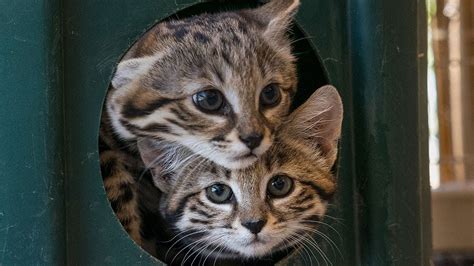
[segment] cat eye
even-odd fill
[[[207,90],[199,92],[193,95],[192,98],[195,105],[201,110],[207,112],[213,112],[217,111],[223,107],[224,103],[224,98],[221,92],[215,89],[209,89],[211,90]]]
[[[217,204],[221,204],[228,203],[232,199],[233,193],[230,187],[226,185],[222,184],[215,184],[205,189],[207,190],[206,191],[206,195],[209,200]]]
[[[267,190],[269,195],[275,198],[280,198],[284,197],[290,193],[293,187],[293,180],[289,177],[285,175],[277,175],[272,178],[269,182],[267,186]]]
[[[279,87],[275,84],[270,84],[263,89],[260,96],[260,102],[262,106],[267,107],[272,107],[276,105],[280,102],[281,98],[281,93]]]

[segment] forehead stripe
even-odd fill
[[[225,169],[225,172],[224,172],[226,179],[229,179],[227,180],[231,179],[232,173],[233,172],[229,169]]]

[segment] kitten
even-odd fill
[[[163,193],[157,201],[159,215],[167,222],[168,231],[161,223],[157,233],[168,232],[173,240],[171,246],[176,247],[172,257],[163,253],[161,259],[168,263],[176,262],[177,258],[188,264],[207,257],[211,260],[235,258],[266,258],[294,247],[317,228],[318,222],[324,217],[328,203],[336,189],[336,180],[331,171],[337,157],[337,144],[340,137],[343,109],[339,95],[333,86],[324,86],[316,91],[304,104],[294,111],[279,129],[273,145],[256,163],[244,169],[234,170],[227,169],[203,157],[199,157],[184,147],[170,149],[146,139],[139,142],[139,150],[146,165],[150,166],[154,183]]]
[[[102,173],[107,194],[117,216],[127,231],[136,242],[141,245],[139,213],[136,203],[137,193],[136,181],[143,169],[136,147],[137,137],[165,140],[184,146],[196,153],[220,165],[234,169],[248,166],[252,163],[271,146],[275,130],[287,114],[297,84],[295,61],[286,32],[300,0],[274,0],[260,8],[213,14],[206,14],[181,20],[164,21],[156,25],[131,47],[118,66],[106,98],[100,131],[100,153]]]
[[[106,110],[114,132],[123,140],[136,140],[137,136],[164,139],[182,145],[220,165],[230,168],[241,168],[251,164],[270,147],[275,129],[287,114],[297,83],[295,61],[286,32],[300,0],[275,0],[259,8],[223,13],[202,15],[180,20],[163,22],[157,25],[134,45],[118,66],[107,97]]]

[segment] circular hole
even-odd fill
[[[134,118],[152,111],[159,106],[166,106],[171,99],[153,102],[148,102],[150,95],[135,95],[132,101],[125,102],[118,100],[117,105],[111,106],[104,105],[104,115],[102,119],[100,144],[101,166],[104,183],[111,205],[125,229],[133,240],[148,252],[159,259],[168,263],[180,261],[184,261],[187,250],[182,255],[177,252],[172,255],[167,254],[170,247],[176,243],[171,240],[181,239],[167,224],[169,217],[163,217],[160,213],[160,204],[158,200],[166,186],[162,187],[157,180],[153,178],[153,173],[142,168],[142,159],[137,150],[135,139],[127,140],[127,133],[119,137],[111,129],[111,125],[115,125],[116,131],[121,129],[125,132],[133,132],[133,125],[105,115],[118,105],[127,110],[127,116]],[[288,32],[292,41],[292,50],[297,59],[296,63],[298,80],[298,88],[293,100],[291,109],[295,108],[301,104],[318,88],[328,83],[327,76],[315,50],[312,46],[311,40],[297,24],[293,23]],[[195,5],[180,11],[164,20],[183,20],[192,16],[205,13],[211,13],[256,6],[257,4],[240,3],[226,4],[208,2]],[[118,84],[130,82],[127,72],[147,71],[153,66],[145,64],[144,69],[138,69],[143,66],[140,62],[132,63],[127,65],[122,78],[112,81]],[[266,256],[261,259],[247,260],[248,263],[276,262],[287,256],[288,252],[282,251]],[[157,130],[167,130],[167,124],[155,123],[151,125]],[[141,53],[135,44],[120,61],[125,60],[131,52]],[[220,263],[230,264],[238,262],[232,259],[220,259]],[[144,46],[149,45],[141,38],[137,42]],[[138,197],[141,208],[136,208],[136,201]],[[173,34],[188,34],[178,30]],[[143,224],[138,228],[138,220]],[[109,97],[106,101],[116,100]],[[172,178],[171,174],[163,179]],[[184,247],[176,244],[179,249]],[[149,32],[157,28],[154,27]]]

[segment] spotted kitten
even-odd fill
[[[179,262],[189,265],[207,258],[211,261],[234,258],[269,258],[280,252],[296,246],[313,232],[325,214],[328,202],[336,191],[336,181],[331,172],[337,153],[337,143],[340,136],[343,108],[339,95],[334,87],[326,86],[319,89],[300,107],[293,112],[286,123],[282,125],[271,148],[256,163],[245,169],[229,170],[202,157],[198,157],[186,148],[166,150],[168,147],[144,140],[138,144],[143,160],[152,170],[154,183],[163,193],[159,201],[159,214],[168,224],[169,231],[167,237],[173,240],[164,250],[175,250],[163,253],[161,258],[168,263]],[[158,232],[168,232],[162,224]]]
[[[222,166],[233,169],[245,167],[256,161],[272,144],[275,130],[287,114],[297,83],[294,59],[286,32],[300,0],[274,0],[267,4],[255,9],[213,14],[206,14],[181,20],[164,21],[156,25],[139,40],[127,53],[118,66],[107,95],[100,130],[100,155],[102,172],[107,195],[120,221],[135,241],[141,244],[139,211],[136,204],[137,192],[136,181],[143,169],[137,150],[136,143],[138,137],[169,141],[187,147],[193,152]]]

